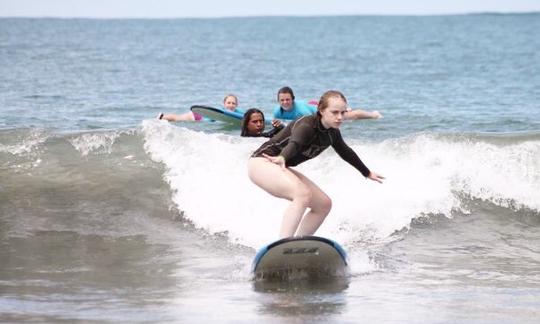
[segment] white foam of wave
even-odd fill
[[[483,143],[445,141],[428,135],[421,135],[416,137],[369,144],[349,140],[351,146],[371,169],[387,177],[383,185],[365,179],[353,168],[343,161],[330,149],[317,158],[296,167],[325,190],[333,200],[333,210],[317,234],[331,238],[349,248],[365,242],[386,240],[394,231],[409,226],[411,219],[425,213],[440,213],[449,216],[455,208],[467,213],[456,193],[463,193],[498,203],[510,200],[531,208],[539,209],[539,162],[533,157],[538,156],[540,144],[536,141],[501,147]],[[262,143],[264,139],[242,138],[238,136],[197,132],[163,122],[150,120],[143,123],[145,149],[153,160],[163,162],[167,170],[164,177],[173,190],[173,200],[195,225],[212,233],[227,232],[231,240],[257,249],[277,238],[282,213],[287,202],[272,197],[250,182],[247,176],[246,164],[250,153]]]
[[[460,190],[474,197],[490,201],[498,205],[505,207],[519,208],[524,207],[535,210],[540,210],[540,141],[527,141],[515,145],[500,147],[483,143],[469,143],[459,145],[456,149],[461,157],[456,156],[460,169],[460,175],[455,186]]]
[[[173,200],[184,213],[196,226],[206,229],[211,233],[226,232],[233,241],[256,248],[260,247],[262,242],[268,242],[274,238],[280,219],[278,210],[283,209],[283,203],[275,199],[268,199],[268,195],[252,184],[248,178],[246,168],[247,160],[253,148],[263,142],[259,139],[247,139],[235,136],[197,132],[158,121],[144,121],[143,126],[145,149],[155,161],[163,162],[167,169],[164,177],[173,191]]]
[[[120,136],[120,132],[109,132],[107,133],[87,133],[76,136],[68,140],[73,146],[76,150],[80,152],[82,156],[86,156],[93,152],[99,154],[107,154],[111,153],[112,147],[116,139]]]
[[[13,144],[6,144],[0,143],[0,152],[9,153],[15,155],[23,155],[30,154],[34,151],[50,137],[45,131],[37,129],[31,129],[23,138],[17,139],[17,143]]]

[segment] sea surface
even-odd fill
[[[540,13],[439,16],[376,16],[139,20],[49,19],[0,19],[0,322],[263,323],[538,323],[540,316],[540,36]],[[329,88],[343,91],[351,107],[381,111],[383,119],[345,122],[341,130],[346,141],[370,168],[388,178],[383,185],[368,181],[330,150],[298,167],[333,198],[333,210],[317,234],[338,241],[349,254],[350,273],[345,277],[323,280],[268,283],[252,280],[251,263],[258,249],[276,239],[285,202],[268,195],[249,181],[246,170],[247,158],[265,140],[239,137],[239,130],[214,122],[168,122],[155,119],[158,112],[185,113],[192,104],[218,106],[227,92],[237,94],[242,108],[259,107],[270,117],[279,87],[292,86],[298,99],[316,99]]]

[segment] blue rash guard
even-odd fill
[[[245,114],[245,110],[241,108],[237,108],[239,107],[235,108],[234,112],[244,115]],[[226,108],[222,107],[223,110],[227,110]]]
[[[287,111],[282,108],[279,105],[275,107],[273,113],[274,119],[294,120],[300,117],[316,113],[317,108],[313,106],[302,100],[294,100],[293,106],[291,110]]]

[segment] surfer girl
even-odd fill
[[[264,137],[271,138],[285,127],[281,121],[277,119],[273,120],[272,123],[273,128],[270,131],[264,132],[265,128],[265,119],[264,115],[262,111],[256,108],[252,108],[247,110],[244,116],[242,121],[241,136],[246,137]]]
[[[299,164],[315,157],[331,145],[339,156],[358,170],[365,178],[382,183],[384,177],[368,169],[353,150],[345,143],[339,130],[347,111],[347,101],[344,95],[339,91],[331,90],[324,93],[318,103],[316,114],[302,117],[292,122],[276,135],[266,142],[253,153],[248,163],[248,175],[252,182],[275,197],[289,200],[290,202],[283,215],[280,232],[280,238],[314,234],[330,212],[332,203],[330,197],[306,176],[293,168]]]
[[[157,118],[160,119],[174,122],[181,121],[199,121],[204,120],[203,116],[195,112],[191,111],[183,114],[168,114],[160,113]],[[224,97],[223,102],[223,109],[225,109],[233,112],[237,112],[243,114],[243,110],[238,108],[238,97],[232,94],[229,94]]]
[[[317,112],[317,101],[313,101],[307,102],[303,100],[296,100],[293,91],[290,87],[286,86],[278,90],[277,96],[278,104],[273,111],[273,117],[276,119],[293,120],[300,117],[313,114]],[[344,117],[349,120],[366,119],[377,119],[383,116],[377,111],[367,111],[360,109],[353,109],[348,106]]]

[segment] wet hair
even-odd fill
[[[321,97],[318,103],[317,110],[317,114],[320,115],[322,111],[326,109],[328,107],[330,98],[337,98],[342,99],[347,104],[347,100],[344,95],[340,91],[334,90],[327,90]]]
[[[227,99],[227,98],[232,97],[234,98],[237,105],[238,105],[238,99],[236,95],[232,94],[228,94],[224,97],[223,102],[224,104],[225,102]]]
[[[257,113],[261,114],[264,124],[265,120],[264,113],[260,110],[256,108],[249,108],[245,113],[242,121],[241,134],[242,137],[246,137],[253,136],[249,133],[248,126],[249,122],[253,114]]]
[[[279,95],[282,94],[287,94],[287,93],[291,95],[293,101],[295,98],[293,91],[290,87],[286,86],[278,90],[277,97],[278,102],[279,100]]]

